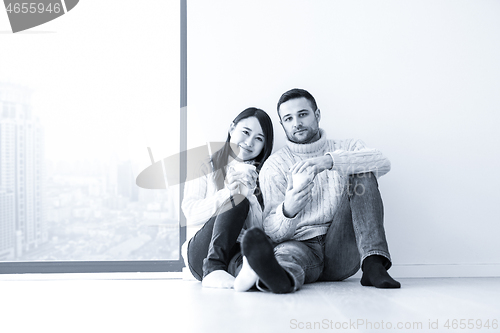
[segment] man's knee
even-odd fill
[[[360,196],[365,194],[370,191],[378,188],[378,183],[375,174],[372,172],[363,173],[353,174],[349,176],[349,193],[352,197],[352,195],[356,195]]]
[[[366,173],[361,173],[353,174],[349,176],[351,181],[354,182],[360,182],[374,180],[376,181],[376,176],[374,172],[364,172]]]

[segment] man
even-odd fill
[[[278,293],[286,293],[298,290],[303,284],[318,281],[339,281],[355,274],[361,266],[363,273],[361,285],[382,288],[400,288],[400,283],[394,280],[386,271],[392,266],[383,226],[383,206],[376,179],[390,170],[390,162],[378,150],[366,148],[360,140],[329,140],[324,130],[319,128],[321,114],[312,95],[303,89],[292,89],[281,96],[277,106],[280,122],[288,138],[286,146],[274,154],[265,162],[259,177],[264,199],[264,231],[257,229],[249,229],[242,240],[242,251],[244,255],[244,266],[235,284],[235,289],[241,291],[249,289],[257,279],[257,288]]]

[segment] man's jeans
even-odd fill
[[[276,259],[292,278],[294,285],[294,291],[299,289],[305,283],[311,283],[317,281],[341,281],[353,275],[358,271],[363,260],[370,255],[379,255],[386,258],[385,267],[390,269],[391,263],[383,223],[383,205],[376,178],[372,172],[349,176],[349,182],[341,195],[341,199],[330,226],[326,234],[302,241],[290,240],[276,245],[274,251]],[[262,283],[258,283],[257,287],[262,290],[266,290]]]

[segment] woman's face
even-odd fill
[[[265,139],[260,123],[256,117],[251,117],[240,120],[236,125],[231,125],[230,132],[231,137],[230,142],[238,146],[239,148],[238,158],[245,161],[254,159],[259,155],[264,147]]]

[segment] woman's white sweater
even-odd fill
[[[191,180],[185,183],[183,201],[181,206],[186,219],[186,241],[182,247],[183,256],[187,261],[187,245],[189,241],[216,212],[223,203],[230,198],[230,190],[226,187],[222,189],[218,190],[215,180],[215,174],[208,158],[201,165],[199,169],[199,174]],[[255,195],[251,195],[248,199],[250,203],[250,209],[245,222],[246,228],[255,227],[262,228],[262,209]],[[226,169],[236,163],[242,163],[232,159],[231,162],[225,167]]]

